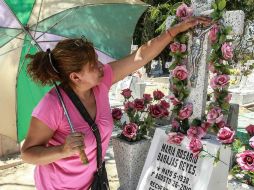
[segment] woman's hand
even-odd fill
[[[68,158],[68,156],[72,156],[74,154],[79,154],[80,150],[84,148],[84,136],[83,134],[79,132],[74,132],[76,133],[71,133],[71,134],[67,136],[65,142],[63,146],[63,150],[64,156],[65,154]]]
[[[198,25],[208,26],[212,24],[212,20],[209,18],[200,16],[198,17],[190,17],[180,23],[176,25],[171,28],[173,33],[172,35],[175,36],[180,33],[183,32],[184,32],[192,28],[193,28]]]

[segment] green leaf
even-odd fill
[[[216,165],[217,165],[217,164],[220,160],[220,150],[219,148],[216,154],[216,158],[214,159],[214,163],[212,164]]]
[[[226,6],[226,0],[220,0],[218,4],[218,8],[221,12]]]
[[[236,153],[239,153],[245,150],[245,148],[243,142],[239,139],[235,139],[235,140],[232,146],[232,151]]]
[[[220,11],[216,10],[213,12],[212,11],[211,18],[215,21],[216,21],[220,19],[221,17]]]
[[[173,70],[177,65],[176,63],[172,63],[169,68],[169,70]]]
[[[185,96],[185,97],[189,96],[190,92],[190,89],[186,88],[183,90],[183,92]]]
[[[186,35],[181,35],[179,39],[179,42],[183,44],[186,44],[188,41],[188,36]]]
[[[221,106],[222,109],[226,111],[228,111],[230,107],[230,104],[226,102],[224,102]]]
[[[172,81],[175,85],[176,84],[180,82],[180,80],[178,78],[174,77],[173,76]]]
[[[212,47],[215,51],[219,50],[221,46],[220,44],[216,43],[217,44],[213,44]]]
[[[225,26],[224,33],[225,35],[229,35],[232,30],[232,26],[227,26],[226,28]]]
[[[160,10],[156,7],[152,7],[150,10],[150,17],[152,21],[155,21],[158,17],[160,13]]]
[[[182,92],[181,91],[179,95],[179,99],[181,102],[184,98],[184,93]]]
[[[225,42],[226,40],[226,35],[221,35],[219,39],[219,43],[221,44]]]
[[[212,6],[213,9],[216,10],[217,10],[218,7],[216,3],[213,3]]]
[[[180,91],[182,91],[183,85],[180,83],[179,83],[175,85],[177,90]]]
[[[195,118],[195,120],[194,118],[191,124],[191,125],[196,126],[201,126],[202,123],[200,119],[199,118]]]

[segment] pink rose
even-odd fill
[[[181,44],[177,42],[172,43],[170,44],[170,48],[171,52],[176,53],[177,52],[181,52],[182,53],[186,52],[187,48],[186,44]]]
[[[217,40],[217,34],[219,30],[219,28],[217,24],[214,24],[211,29],[209,33],[209,38],[212,43],[215,43]]]
[[[188,7],[187,5],[183,3],[183,4],[178,7],[176,11],[176,16],[182,19],[183,20],[184,20],[193,15],[193,11],[192,8]]]
[[[171,52],[176,53],[174,52],[179,52],[181,47],[181,44],[177,42],[173,42],[175,43],[171,43],[170,46]]]
[[[180,123],[175,119],[173,119],[172,123],[172,127],[176,132],[180,127]]]
[[[114,120],[120,120],[123,114],[121,109],[119,108],[114,108],[112,111],[112,116]]]
[[[121,93],[124,97],[124,98],[129,99],[131,96],[132,91],[128,88],[127,89],[123,89]]]
[[[184,134],[180,133],[177,133],[173,132],[168,134],[168,138],[167,142],[171,144],[175,144],[180,145],[182,141],[184,138]]]
[[[138,127],[135,123],[130,123],[125,125],[123,130],[122,133],[124,136],[130,139],[134,138],[135,137],[137,133]]]
[[[159,106],[160,104],[160,106],[163,111],[163,116],[165,117],[169,116],[169,113],[168,108],[170,107],[169,103],[164,100],[161,100]]]
[[[155,90],[157,91],[153,91],[153,96],[155,100],[160,100],[165,96],[164,93],[159,90]]]
[[[129,102],[129,101],[125,103],[124,104],[124,110],[126,111],[130,111],[134,110],[135,107],[133,102]]]
[[[221,109],[217,107],[212,108],[208,113],[207,116],[207,122],[211,123],[211,124],[215,123],[219,123],[223,118],[223,114],[221,113]]]
[[[228,75],[222,74],[224,75],[217,75],[212,78],[210,82],[210,85],[213,89],[222,88],[226,87],[229,83],[230,77]]]
[[[186,68],[186,66],[179,66],[175,67],[175,68],[172,73],[173,77],[175,77],[179,79],[180,80],[185,80],[188,76],[188,72]]]
[[[206,135],[206,133],[203,128],[199,127],[190,127],[187,131],[187,135],[189,139],[195,138],[200,139]]]
[[[207,131],[211,126],[211,124],[207,122],[205,122],[201,124],[201,128],[204,130],[205,134]]]
[[[150,94],[143,94],[143,96],[145,103],[148,103],[152,101],[152,98]]]
[[[236,155],[238,165],[240,166],[242,170],[246,170],[254,172],[254,151],[250,150],[245,150],[245,151]]]
[[[163,111],[163,117],[165,117],[169,116],[169,112],[168,109],[167,109],[163,107],[161,107]]]
[[[191,140],[188,146],[187,147],[193,154],[196,158],[201,151],[202,151],[203,147],[202,143],[199,139],[195,138],[191,139]]]
[[[224,127],[220,129],[217,135],[218,140],[222,143],[225,144],[231,144],[234,140],[235,131],[230,129],[231,128],[225,127]]]
[[[134,102],[134,106],[137,111],[141,111],[145,109],[144,99],[135,99]]]
[[[171,102],[174,106],[175,106],[181,103],[175,96],[171,96],[169,97]]]
[[[156,104],[154,105],[150,105],[149,107],[149,111],[152,117],[155,118],[159,118],[163,116],[164,115],[164,111],[161,107],[160,105]]]
[[[231,45],[227,43],[224,43],[221,48],[222,54],[225,60],[229,60],[233,58],[233,50]]]
[[[187,119],[188,118],[192,115],[193,109],[193,108],[192,104],[187,104],[186,106],[182,108],[179,112],[178,118],[181,120]]]
[[[254,135],[251,139],[250,137],[249,144],[254,150]]]
[[[250,124],[252,125],[250,125],[244,129],[248,132],[248,133],[250,136],[254,136],[254,125]]]
[[[160,104],[161,106],[162,107],[166,109],[168,109],[170,106],[168,102],[164,100],[161,100]]]
[[[186,51],[187,49],[187,48],[186,44],[181,44],[180,48],[180,52],[182,52],[182,53]]]

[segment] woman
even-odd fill
[[[99,62],[92,44],[81,39],[74,40],[70,39],[59,42],[52,52],[40,52],[34,55],[29,55],[31,61],[28,67],[28,73],[34,81],[44,85],[53,83],[53,81],[59,81],[65,86],[70,86],[78,96],[90,115],[96,122],[100,132],[102,143],[102,154],[104,158],[106,152],[113,128],[113,123],[111,115],[108,94],[111,85],[117,82],[146,64],[159,54],[173,39],[178,33],[183,32],[199,24],[209,25],[211,20],[203,17],[192,17],[169,29],[166,32],[142,45],[137,51],[126,57],[120,60],[103,65]],[[35,180],[36,188],[40,190],[62,190],[67,189],[84,190],[89,188],[93,180],[93,175],[96,170],[96,140],[89,126],[83,119],[71,101],[61,88],[61,92],[74,126],[76,133],[71,133],[70,129],[54,87],[46,94],[33,111],[29,130],[21,151],[22,158],[25,162],[37,165],[35,171]],[[89,165],[82,165],[78,154],[80,148],[84,149],[89,160]]]

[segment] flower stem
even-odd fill
[[[213,155],[207,151],[205,150],[201,150],[206,153],[210,156],[216,159],[218,159],[218,160],[226,165],[228,165],[228,164],[221,160],[217,157]]]

